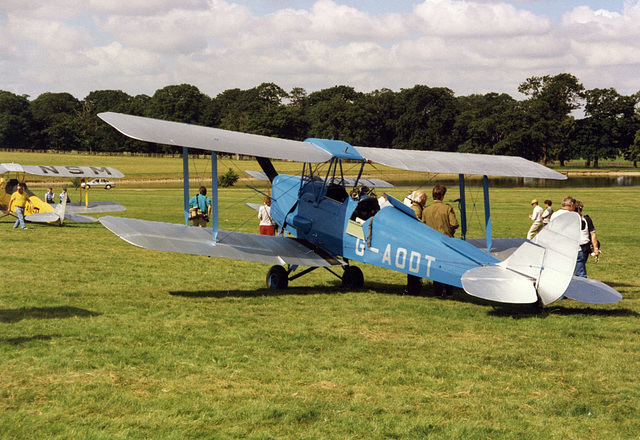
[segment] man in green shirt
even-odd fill
[[[453,237],[456,230],[459,226],[454,210],[449,204],[445,204],[443,200],[447,190],[446,186],[440,185],[436,185],[433,189],[432,193],[433,197],[433,203],[427,207],[423,209],[421,221],[429,226],[447,236]],[[453,287],[449,285],[445,285],[434,281],[434,294],[438,296],[442,296],[444,286],[446,293],[446,297],[451,297],[453,294]]]

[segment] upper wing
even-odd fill
[[[436,173],[445,173],[496,176],[527,177],[562,180],[567,180],[566,176],[544,166],[516,156],[505,156],[478,154],[432,151],[402,150],[365,147],[353,147],[367,160],[396,168],[417,171]]]
[[[325,162],[331,158],[331,154],[310,143],[269,137],[188,124],[108,112],[97,115],[102,119],[124,134],[135,139],[171,145],[201,149],[211,151],[242,154],[247,155],[303,162]]]
[[[54,177],[103,177],[120,178],[125,177],[123,173],[113,168],[109,167],[79,166],[42,166],[22,165],[11,163],[0,164],[0,174],[11,172],[22,172],[35,175]]]
[[[314,267],[323,267],[346,264],[322,249],[305,240],[227,231],[218,231],[218,241],[214,243],[211,229],[151,221],[107,216],[100,218],[100,222],[108,229],[124,240],[134,245],[148,249],[206,256],[218,257],[280,265],[287,264]]]
[[[357,160],[367,160],[400,169],[436,173],[471,174],[493,176],[528,177],[563,180],[568,179],[565,175],[520,157],[432,151],[423,151],[360,147],[354,147],[344,142],[319,139],[309,139],[303,142],[230,131],[208,127],[173,122],[123,114],[108,112],[97,115],[102,119],[126,135],[136,139],[164,144],[195,148],[213,151],[304,162],[324,162],[333,157]]]

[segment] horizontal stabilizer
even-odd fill
[[[327,252],[304,240],[282,237],[225,231],[218,231],[218,241],[214,243],[211,229],[174,224],[107,216],[100,218],[100,222],[109,230],[131,244],[148,249],[206,256],[217,257],[279,265],[287,264],[314,267],[323,267],[346,264]]]
[[[77,214],[91,214],[111,212],[119,212],[127,210],[124,206],[116,202],[110,201],[104,201],[100,202],[89,202],[88,206],[84,203],[66,203],[66,213]]]
[[[72,214],[68,212],[66,213],[65,214],[65,221],[71,221],[81,223],[94,223],[98,222],[98,219],[78,214]]]
[[[26,221],[38,223],[46,223],[55,222],[59,221],[60,217],[58,214],[52,211],[52,212],[37,213],[26,216],[25,219]]]
[[[257,211],[259,211],[260,207],[264,204],[252,203],[247,202],[244,204],[251,208]]]
[[[490,254],[499,260],[502,261],[506,259],[514,253],[526,240],[525,238],[493,238],[491,244],[491,250]],[[483,251],[487,253],[487,244],[486,239],[466,239],[465,241],[473,245]]]
[[[585,303],[594,304],[609,304],[618,302],[622,299],[622,295],[614,289],[607,285],[597,280],[579,277],[573,277],[569,286],[564,296],[571,299]]]
[[[527,277],[516,273],[500,266],[485,266],[472,269],[466,272],[461,279],[464,290],[469,294],[476,297],[496,302],[515,304],[528,304],[535,303],[538,299],[533,279]]]

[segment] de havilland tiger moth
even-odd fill
[[[138,140],[183,147],[185,225],[108,216],[100,218],[100,222],[113,233],[131,244],[148,249],[273,264],[267,275],[267,285],[272,288],[286,288],[289,282],[317,268],[325,268],[342,280],[343,286],[357,288],[364,286],[363,272],[353,262],[364,263],[462,288],[469,295],[500,303],[547,305],[564,297],[587,303],[603,304],[618,302],[622,295],[599,280],[573,277],[578,250],[580,217],[574,213],[555,218],[532,240],[492,239],[488,191],[488,176],[509,176],[565,180],[566,176],[536,163],[517,157],[429,151],[415,151],[353,146],[343,141],[320,139],[294,141],[129,115],[108,112],[99,114],[100,118],[127,136]],[[380,209],[375,198],[356,191],[364,167],[369,163],[428,173],[451,173],[459,175],[462,231],[466,230],[464,175],[483,175],[486,240],[469,240],[447,237],[418,220],[412,210],[389,195],[391,206]],[[216,153],[242,154],[256,157],[271,185],[271,218],[288,236],[271,236],[220,230],[218,225]],[[212,229],[188,226],[189,194],[188,148],[212,151]],[[298,176],[278,174],[270,159],[302,162],[302,173]],[[354,180],[343,177],[344,161],[359,164],[359,175]],[[362,222],[354,222],[356,213],[368,212]],[[333,270],[334,265],[342,268],[342,275]],[[308,268],[296,273],[300,266]]]
[[[14,163],[1,163],[0,168],[0,208],[2,216],[15,215],[8,211],[11,197],[19,183],[23,185],[34,207],[27,205],[25,212],[25,220],[31,222],[56,224],[62,226],[65,220],[83,223],[93,223],[99,220],[83,214],[92,214],[125,211],[125,207],[118,203],[109,201],[99,202],[88,202],[88,186],[85,181],[90,178],[120,178],[124,177],[123,173],[111,167],[81,166],[22,165]],[[59,203],[49,203],[44,201],[29,190],[25,180],[27,174],[50,178],[79,178],[84,189],[84,202],[68,203],[66,197]]]

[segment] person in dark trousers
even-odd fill
[[[454,210],[449,204],[445,204],[443,200],[447,190],[446,186],[441,185],[437,185],[432,189],[433,203],[425,208],[422,213],[422,221],[429,226],[447,236],[453,237],[456,230],[459,226]],[[433,282],[434,290],[434,295],[438,296],[449,297],[453,297],[453,286],[443,284],[435,281]],[[443,287],[445,292],[443,295]]]

